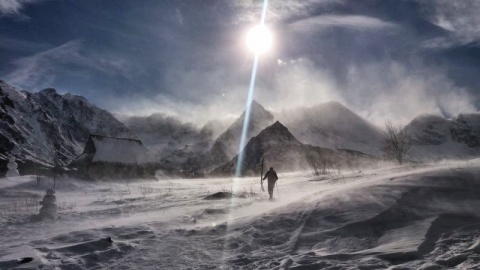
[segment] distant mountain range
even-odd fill
[[[240,175],[259,175],[261,168],[261,160],[264,159],[265,168],[272,167],[280,171],[309,170],[311,166],[325,166],[329,168],[337,166],[345,166],[347,161],[352,162],[362,162],[369,161],[373,158],[363,153],[349,150],[339,149],[334,150],[302,143],[294,137],[287,128],[277,120],[275,123],[261,131],[258,135],[253,137],[244,148],[244,157],[242,165],[240,168]],[[235,173],[238,156],[234,156],[230,161],[212,171],[212,175],[231,175]],[[315,165],[308,164],[314,161]]]
[[[21,171],[26,172],[36,164],[51,166],[56,155],[60,162],[66,165],[82,153],[86,141],[91,133],[111,137],[140,139],[153,156],[170,171],[177,171],[185,175],[199,175],[211,172],[220,173],[231,173],[235,164],[245,115],[244,111],[233,123],[222,120],[213,120],[201,127],[184,122],[177,118],[160,114],[124,118],[121,122],[107,111],[99,108],[82,97],[70,94],[61,95],[54,89],[49,88],[36,93],[21,91],[0,80],[0,171],[6,171],[6,161],[13,153],[19,160]],[[246,156],[243,166],[245,174],[257,170],[259,159],[263,157],[278,168],[285,170],[297,169],[305,164],[305,155],[343,152],[358,155],[362,153],[377,156],[381,155],[380,148],[382,137],[381,130],[338,102],[329,102],[306,108],[299,108],[275,114],[268,111],[255,100],[252,104],[245,149]],[[413,160],[423,160],[447,158],[466,158],[480,155],[480,114],[460,114],[454,120],[432,115],[421,115],[404,127],[412,142],[412,148],[409,158]]]
[[[195,153],[201,153],[204,148],[210,148],[213,143],[212,132],[207,129],[201,130],[190,123],[185,123],[174,117],[158,113],[147,116],[135,116],[124,119],[123,122],[159,159],[164,158],[181,149],[187,149]]]

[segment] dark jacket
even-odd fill
[[[278,177],[275,171],[273,170],[269,170],[269,172],[268,170],[263,178],[263,180],[267,179],[268,177],[268,182],[271,183],[275,183],[278,179]]]

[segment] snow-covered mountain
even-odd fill
[[[379,150],[381,141],[381,131],[372,124],[362,118],[340,103],[332,101],[307,108],[301,107],[280,113],[277,118],[288,127],[294,136],[304,143],[330,148],[342,148],[355,150],[371,154],[377,154]]]
[[[229,160],[237,154],[245,116],[245,110],[240,117],[236,119],[234,123],[216,139],[210,152],[210,156],[215,164],[221,164]],[[250,118],[247,135],[247,141],[265,128],[273,123],[274,119],[273,115],[264,108],[264,107],[254,100],[251,106]]]
[[[420,160],[427,160],[431,159],[435,160],[447,158],[467,158],[480,155],[480,114],[460,114],[455,118],[449,120],[440,116],[424,114],[417,117],[410,122],[405,128],[405,130],[411,139],[412,143],[410,154],[410,158]]]
[[[267,127],[249,141],[244,149],[244,159],[243,161],[241,175],[255,175],[261,172],[261,160],[263,156],[265,167],[273,167],[278,171],[306,170],[310,169],[309,160],[316,163],[323,162],[330,168],[342,165],[340,164],[346,160],[370,159],[367,155],[359,152],[348,150],[343,150],[335,151],[331,149],[305,144],[303,144],[290,133],[289,129],[278,121],[272,125]],[[234,173],[237,160],[237,155],[228,162],[212,171],[212,175],[230,175]]]
[[[434,115],[425,114],[417,117],[410,122],[405,128],[411,140],[413,145],[438,145],[446,142],[450,137],[450,133],[451,121],[444,118],[440,116]]]
[[[52,164],[54,159],[54,152],[58,152],[59,163],[67,164],[81,153],[90,133],[115,137],[134,138],[133,134],[127,128],[108,112],[95,106],[82,97],[70,94],[60,95],[53,89],[46,89],[36,93],[32,93],[25,91],[20,91],[3,81],[0,81],[0,117],[1,121],[0,128],[0,157],[4,159],[14,148],[18,148],[18,156],[21,164],[29,163]]]
[[[244,158],[242,166],[242,175],[247,175],[258,174],[260,170],[261,159],[263,156],[265,165],[269,167],[275,167],[276,170],[288,169],[299,166],[296,166],[299,160],[303,160],[304,150],[302,143],[295,138],[284,125],[277,121],[273,125],[269,126],[263,130],[256,136],[250,139],[244,149]],[[234,173],[237,160],[237,156],[234,156],[230,161],[216,169],[211,173],[214,175],[226,175]]]

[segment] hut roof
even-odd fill
[[[140,140],[124,138],[116,138],[98,135],[91,135],[87,141],[84,151],[76,160],[72,162],[72,165],[76,165],[88,163],[101,162],[131,164],[143,164],[153,162],[153,158],[149,154],[146,148],[145,148]]]

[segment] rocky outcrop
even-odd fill
[[[430,115],[426,114],[417,117],[408,124],[405,129],[411,140],[413,144],[422,145],[437,145],[441,144],[445,142],[449,139],[450,135],[451,121],[448,120],[440,116],[434,115]]]
[[[3,81],[0,81],[0,131],[0,159],[6,160],[11,154],[12,149],[16,147],[20,151],[16,155],[20,173],[35,173],[32,168],[39,164],[51,167],[55,158],[61,164],[66,165],[80,154],[90,133],[116,137],[134,137],[127,127],[121,123],[107,111],[103,110],[88,102],[85,98],[69,94],[60,95],[55,89],[48,88],[37,93],[32,93],[25,91],[20,91]],[[6,167],[0,169],[0,171],[6,171]]]
[[[460,114],[457,118],[453,120],[451,126],[450,130],[452,138],[452,140],[458,142],[463,143],[472,148],[480,146],[480,114]]]

